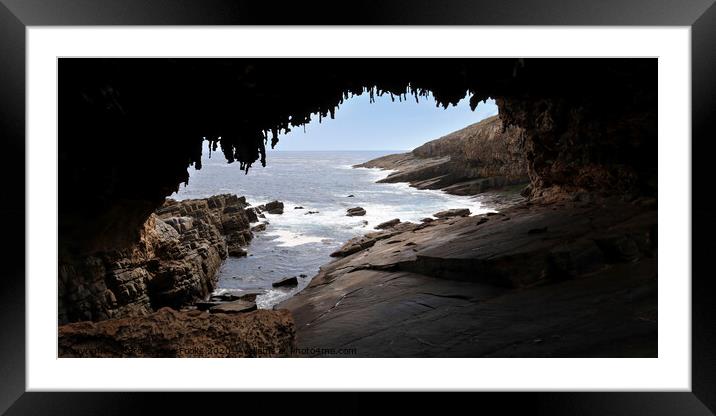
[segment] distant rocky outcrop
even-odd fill
[[[294,347],[294,325],[290,313],[285,310],[260,310],[247,313],[233,313],[229,306],[221,313],[210,313],[197,310],[181,311],[165,308],[146,316],[106,320],[101,322],[80,322],[60,326],[58,337],[59,357],[213,357],[217,358],[232,357],[279,357],[291,355]]]
[[[353,207],[355,208],[351,208],[347,209],[346,217],[347,216],[362,216],[366,215],[366,211],[364,208],[360,207]]]
[[[284,206],[283,202],[277,201],[272,201],[262,205],[257,206],[255,210],[259,213],[264,212],[271,214],[283,214],[284,210]]]
[[[512,185],[528,183],[527,163],[522,145],[522,130],[517,127],[504,128],[498,116],[493,116],[423,145],[408,153],[388,155],[367,162],[354,167],[378,168],[394,170],[389,176],[379,181],[385,183],[407,182],[418,189],[441,189],[449,193],[459,195],[474,195],[488,190]]]
[[[181,201],[167,200],[143,225],[138,242],[126,249],[97,253],[71,262],[66,255],[59,267],[59,324],[84,320],[97,321],[113,318],[146,315],[164,306],[178,308],[206,298],[215,287],[216,274],[223,260],[229,255],[241,255],[252,238],[251,221],[257,217],[251,215],[245,198],[234,195],[218,195],[209,198]]]

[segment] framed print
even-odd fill
[[[528,409],[550,414],[712,414],[716,408],[712,289],[704,259],[713,224],[705,204],[713,120],[716,8],[712,2],[625,2],[596,5],[583,2],[447,2],[438,11],[428,3],[372,2],[343,8],[297,4],[285,7],[251,2],[18,1],[1,0],[2,134],[5,152],[3,217],[9,234],[2,283],[2,411],[11,414],[124,414],[167,399],[137,392],[465,391],[512,413]],[[175,409],[216,398],[171,394]],[[338,399],[353,406],[370,407],[370,396],[350,394]],[[289,402],[316,401],[304,394]],[[258,402],[241,408],[263,411]],[[424,394],[413,403],[434,401]]]

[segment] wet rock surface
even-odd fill
[[[657,308],[656,210],[617,200],[603,200],[599,202],[540,205],[525,203],[491,215],[444,218],[421,224],[401,224],[403,229],[379,231],[350,241],[334,254],[338,259],[325,266],[305,290],[279,305],[290,310],[296,321],[298,346],[320,346],[326,348],[356,348],[358,356],[394,357],[411,356],[509,357],[541,357],[656,356]]]
[[[296,276],[291,276],[293,277],[286,277],[277,281],[273,282],[272,285],[274,287],[295,286],[299,283]]]
[[[353,207],[355,208],[351,208],[347,209],[346,216],[362,216],[366,215],[366,211],[364,208],[360,207]]]
[[[60,357],[257,357],[279,357],[291,355],[295,338],[293,322],[290,313],[284,310],[269,311],[261,310],[241,314],[223,313],[211,314],[197,310],[180,312],[169,308],[163,308],[147,316],[113,319],[100,322],[81,322],[60,326],[58,344]]]

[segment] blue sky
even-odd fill
[[[456,106],[447,108],[437,107],[432,97],[421,97],[419,104],[409,95],[408,100],[392,102],[389,95],[375,96],[375,103],[370,103],[368,93],[345,101],[337,110],[334,119],[324,118],[319,125],[317,114],[307,126],[305,134],[302,127],[297,127],[287,134],[278,136],[280,140],[275,151],[302,150],[410,150],[426,142],[440,137],[490,116],[497,114],[497,107],[493,100],[489,100],[485,103],[480,103],[474,112],[470,110],[468,97],[464,99]]]

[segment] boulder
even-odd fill
[[[260,209],[260,212],[266,212],[270,214],[283,214],[284,210],[284,206],[283,202],[277,201],[271,201],[271,202],[261,205],[256,208]]]
[[[240,247],[233,247],[228,250],[228,255],[231,257],[246,257],[248,253],[247,252],[246,250]]]
[[[465,208],[461,209],[451,209],[438,212],[433,215],[437,218],[461,217],[469,216],[471,212],[469,209]]]
[[[364,208],[360,207],[356,207],[352,208],[348,208],[346,216],[362,216],[366,215],[366,211]]]
[[[378,225],[374,227],[379,230],[391,228],[400,223],[400,219],[396,218],[379,224]]]
[[[305,215],[310,215],[319,213],[319,211],[309,211],[304,214]]]
[[[294,286],[298,285],[298,281],[296,276],[291,276],[293,277],[287,277],[274,282],[272,284],[273,287]]]
[[[267,226],[266,223],[261,223],[254,226],[251,229],[252,232],[260,232],[265,231]]]

